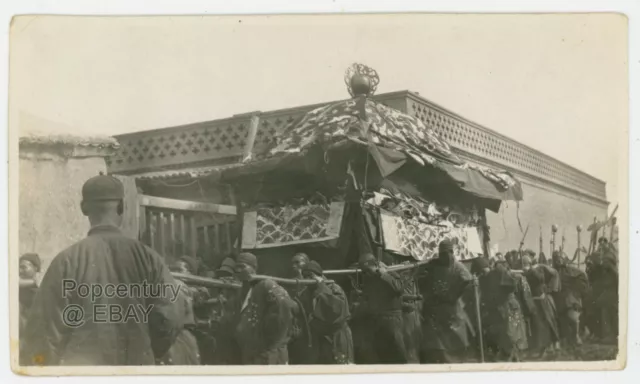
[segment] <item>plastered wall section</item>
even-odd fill
[[[563,231],[565,238],[565,253],[572,257],[577,247],[578,237],[576,227],[582,224],[581,245],[588,248],[590,232],[586,230],[596,216],[601,220],[606,217],[607,207],[605,203],[582,197],[570,192],[557,189],[550,185],[541,185],[521,179],[523,186],[524,200],[519,203],[513,202],[503,202],[499,213],[487,212],[487,220],[490,227],[492,248],[503,253],[512,249],[517,249],[529,223],[530,227],[524,242],[524,248],[530,248],[539,254],[539,243],[540,233],[542,229],[544,251],[546,256],[550,256],[551,225],[556,224],[559,228],[556,235],[556,248],[560,246],[562,239]]]
[[[15,258],[27,252],[36,252],[42,257],[44,269],[48,266],[51,260],[62,250],[85,237],[89,228],[88,220],[80,211],[81,191],[83,183],[88,179],[99,174],[100,170],[106,173],[106,166],[103,156],[70,157],[61,153],[61,148],[41,149],[34,150],[21,148],[19,162],[19,254]]]

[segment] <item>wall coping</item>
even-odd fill
[[[442,113],[446,114],[458,120],[462,121],[494,136],[526,149],[530,152],[543,157],[550,161],[560,164],[597,182],[604,183],[604,181],[579,169],[542,152],[494,130],[477,123],[462,116],[442,106],[431,101],[412,91],[401,91],[406,93],[408,97],[416,101],[426,104]]]
[[[39,135],[41,134],[29,134],[19,138],[19,150],[21,158],[29,158],[33,159],[42,158],[51,158],[55,155],[68,158],[107,157],[111,155],[119,148],[119,144],[115,138],[106,136],[84,136],[61,134]]]

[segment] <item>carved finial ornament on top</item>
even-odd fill
[[[378,74],[374,69],[363,64],[355,63],[347,68],[344,79],[351,97],[366,96],[370,96],[374,94],[380,81]]]

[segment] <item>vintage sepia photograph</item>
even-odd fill
[[[626,363],[628,231],[628,18],[619,14],[413,14],[222,16],[16,16],[10,27],[9,139],[17,150],[10,153],[10,224],[17,234],[9,258],[12,369],[23,375],[170,373],[173,366],[182,374],[312,373],[541,369],[622,369]]]

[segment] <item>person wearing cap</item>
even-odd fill
[[[528,346],[526,316],[533,306],[532,300],[527,296],[528,301],[524,305],[520,299],[522,279],[510,270],[507,263],[498,263],[495,268],[479,275],[479,281],[482,323],[485,334],[486,349],[491,353],[487,354],[491,360],[496,361],[518,362],[521,358],[521,354]]]
[[[224,280],[233,280],[235,279],[234,275],[235,271],[235,260],[231,257],[225,257],[222,262],[220,266],[215,273],[215,277]]]
[[[176,279],[180,286],[180,294],[185,303],[184,320],[184,327],[180,332],[167,354],[156,361],[160,365],[200,365],[215,347],[212,336],[198,328],[197,324],[208,323],[209,319],[210,309],[207,303],[211,296],[207,288],[199,286],[190,286],[180,279]],[[174,262],[170,268],[172,272],[176,272],[186,275],[196,275],[201,268],[198,259],[184,254]]]
[[[555,304],[551,294],[559,289],[559,276],[557,271],[551,267],[545,264],[538,264],[534,265],[530,255],[526,255],[522,258],[523,276],[526,278],[531,290],[531,293],[536,310],[532,312],[530,323],[531,325],[531,334],[529,346],[530,350],[541,358],[546,354],[553,351],[560,339]]]
[[[360,267],[363,271],[362,289],[363,303],[366,307],[368,322],[367,332],[372,341],[375,363],[380,364],[408,364],[408,357],[404,341],[402,312],[403,304],[402,297],[404,293],[404,286],[402,278],[395,272],[387,271],[372,253],[366,253],[361,256],[359,261]]]
[[[183,326],[184,304],[177,296],[179,289],[168,268],[160,255],[142,243],[123,235],[119,228],[124,210],[124,187],[119,180],[111,176],[99,175],[88,180],[82,187],[81,211],[88,219],[91,227],[86,238],[59,253],[52,261],[43,278],[27,322],[27,331],[25,335],[25,353],[31,365],[90,365],[95,366],[154,365],[157,358],[165,355]],[[141,286],[145,283],[170,288],[167,295],[146,295],[83,295],[78,287],[82,284],[101,287],[109,293],[109,287],[123,287]],[[134,316],[112,321],[103,313],[106,309],[128,311]],[[68,317],[67,309],[72,307],[78,316]],[[103,320],[98,321],[97,312]]]
[[[488,274],[492,269],[490,262],[490,260],[484,257],[479,257],[472,260],[470,270],[472,274],[479,277]]]
[[[304,285],[291,285],[286,288],[291,298],[296,304],[293,311],[293,317],[291,331],[291,338],[288,346],[289,356],[289,364],[294,365],[302,365],[313,364],[316,354],[312,347],[311,333],[308,322],[307,315],[301,301],[302,295],[306,292],[308,287]],[[295,279],[302,279],[302,271],[304,266],[310,262],[310,258],[306,253],[298,252],[291,259],[291,277]]]
[[[419,352],[422,338],[421,311],[421,300],[414,277],[414,270],[409,269],[396,272],[401,279],[404,288],[404,292],[402,296],[402,329],[407,360],[407,364],[419,364]],[[406,257],[402,256],[397,256],[389,252],[383,252],[380,265],[398,265],[407,263]]]
[[[476,312],[476,293],[474,288],[471,287],[465,290],[461,298],[463,303],[468,323],[468,331],[470,336],[469,341],[470,345],[469,350],[471,353],[476,352],[476,356],[479,360],[480,340],[476,335],[479,328],[478,319],[478,315]],[[481,256],[471,260],[469,267],[470,272],[478,279],[491,271],[495,265],[495,258]],[[484,333],[482,337],[486,337]],[[486,329],[483,326],[483,331]]]
[[[618,332],[618,314],[619,296],[618,289],[619,283],[617,257],[609,250],[604,253],[601,251],[590,255],[586,270],[591,287],[587,296],[588,298],[584,303],[584,316],[586,325],[594,339],[603,342],[613,343],[617,344]]]
[[[311,342],[310,347],[312,353],[306,364],[353,364],[353,343],[351,331],[347,322],[350,318],[349,305],[346,295],[340,286],[333,282],[327,280],[323,274],[322,266],[315,261],[309,261],[302,266],[301,273],[303,278],[317,280],[317,285],[308,286],[300,296],[300,301],[307,316]]]
[[[180,366],[195,365],[200,365],[201,361],[200,355],[199,344],[196,335],[198,335],[196,328],[196,318],[194,312],[194,302],[197,295],[203,291],[196,289],[204,287],[189,287],[182,281],[177,278],[177,282],[180,288],[179,293],[183,307],[183,320],[182,318],[183,327],[179,332],[166,354],[156,359],[156,365],[176,365]],[[191,274],[188,269],[187,274]]]
[[[238,296],[239,290],[232,288],[218,288],[214,291],[217,293],[217,303],[213,306],[215,314],[214,317],[219,322],[213,334],[215,339],[215,350],[213,351],[211,363],[205,361],[205,364],[218,365],[239,365],[241,362],[239,348],[235,336],[235,331],[237,318]],[[236,264],[232,255],[225,257],[215,273],[216,278],[226,282],[235,282],[235,268]]]
[[[461,297],[472,281],[472,275],[463,264],[456,260],[454,256],[454,245],[451,240],[445,239],[440,242],[438,248],[438,256],[419,269],[417,276],[418,287],[423,299],[423,335],[424,339],[421,354],[421,363],[450,363],[455,362],[463,358],[469,345],[468,322]]]
[[[566,259],[558,251],[554,251],[552,255],[552,265],[558,272],[560,283],[559,282],[560,289],[554,293],[554,301],[556,306],[561,340],[561,344],[571,348],[583,344],[579,333],[580,327],[580,319],[582,311],[582,301],[588,292],[589,286],[589,282],[586,273],[576,267],[569,265]]]
[[[233,288],[217,288],[216,291],[218,295],[219,308],[221,312],[221,318],[226,318],[231,319],[235,316],[234,313],[238,298],[238,290]],[[224,282],[231,283],[236,282],[235,271],[236,263],[232,255],[224,258],[219,268],[215,272],[215,278],[216,278]]]
[[[402,304],[403,331],[408,363],[413,364],[420,364],[420,352],[422,336],[421,311],[422,307],[421,298],[414,277],[414,270],[405,270],[398,273],[403,280],[404,284],[404,293],[402,297],[403,305]]]
[[[235,269],[236,275],[243,283],[240,295],[239,319],[236,328],[236,337],[240,350],[242,365],[276,365],[289,364],[287,345],[289,341],[292,322],[294,303],[289,296],[286,290],[270,279],[254,279],[258,266],[257,256],[244,251],[237,256]]]

